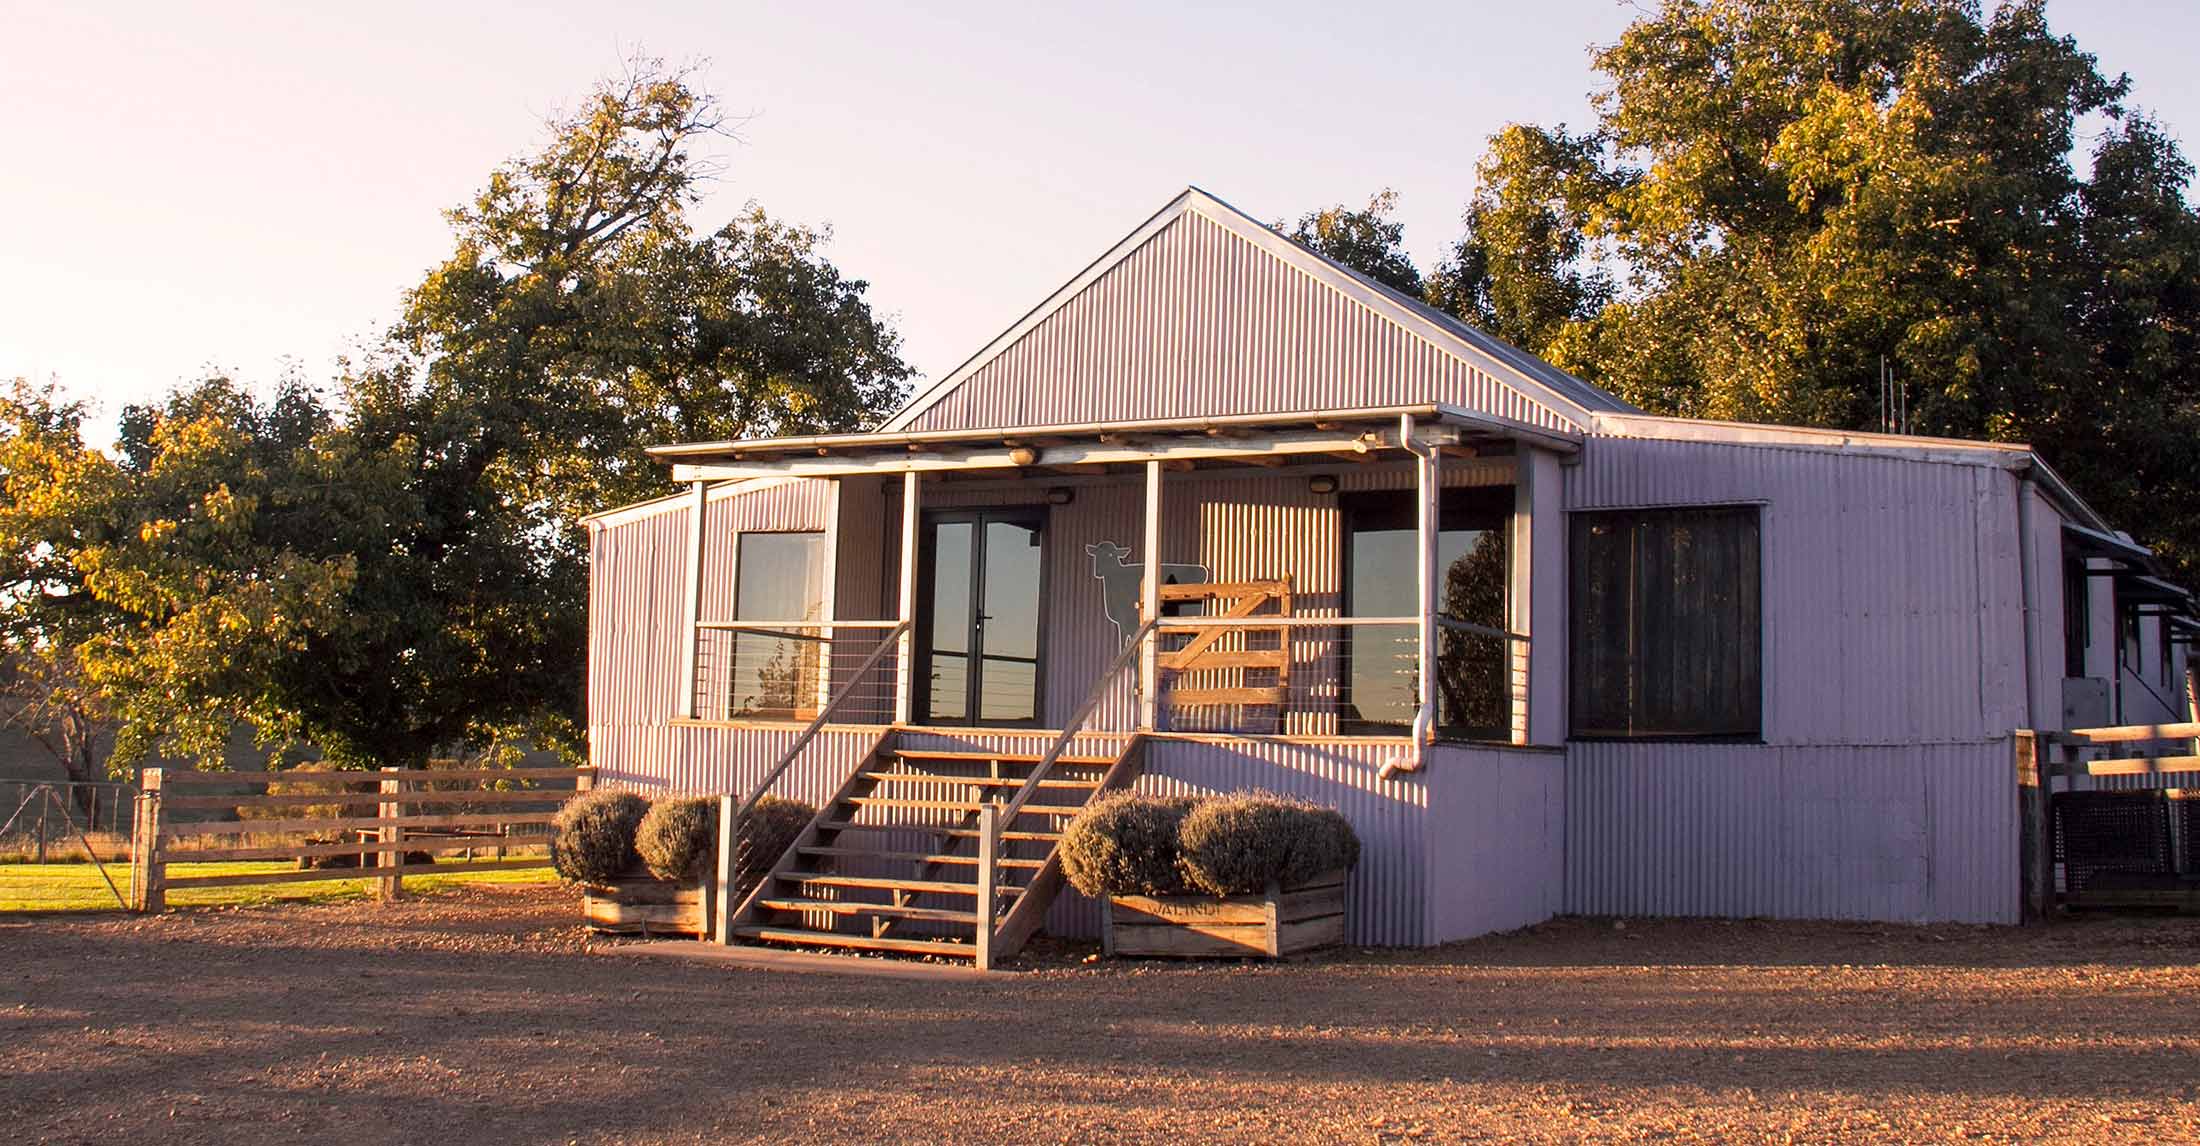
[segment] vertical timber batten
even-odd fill
[[[1145,497],[1143,531],[1143,566],[1140,613],[1142,622],[1150,622],[1159,616],[1159,584],[1162,495],[1162,462],[1156,458],[1145,462]],[[1144,637],[1139,660],[1139,728],[1151,731],[1158,728],[1158,628],[1150,628]]]
[[[686,542],[685,589],[685,613],[681,639],[680,673],[676,712],[680,717],[691,719],[697,716],[696,693],[699,625],[701,617],[703,545],[707,507],[707,483],[699,481],[693,483]]]
[[[904,472],[901,506],[900,558],[898,572],[898,618],[903,626],[897,639],[894,721],[898,726],[911,723],[913,690],[915,685],[913,657],[915,644],[914,627],[918,546],[920,475],[914,471]]]

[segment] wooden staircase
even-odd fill
[[[747,897],[728,923],[731,937],[757,943],[969,959],[1012,956],[1038,928],[1062,883],[1056,846],[1069,819],[1100,793],[1132,784],[1143,765],[1142,744],[1134,738],[1115,756],[1061,753],[1012,819],[1000,822],[995,853],[995,911],[990,919],[980,917],[981,814],[986,804],[1007,805],[1024,788],[1042,755],[981,749],[899,747],[890,733]]]

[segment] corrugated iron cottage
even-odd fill
[[[1068,813],[1107,786],[1190,792],[1259,786],[1342,808],[1367,843],[1351,887],[1348,934],[1360,944],[1435,944],[1570,912],[2013,922],[2020,901],[2012,729],[2175,718],[2182,707],[2184,594],[2023,446],[1658,418],[1303,249],[1196,189],[1169,204],[1005,333],[870,434],[668,445],[655,451],[692,492],[594,518],[589,723],[592,759],[612,781],[653,789],[799,796],[824,810],[730,923],[746,938],[944,953],[1016,946],[1038,927],[1089,935],[1097,913],[1059,883],[1051,839]],[[998,847],[1001,909],[981,920],[972,905],[979,848]],[[1008,811],[994,838],[980,840],[980,807]]]

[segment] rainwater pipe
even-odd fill
[[[1410,742],[1405,751],[1383,762],[1378,772],[1378,780],[1390,780],[1401,772],[1419,772],[1425,764],[1425,750],[1433,727],[1435,704],[1435,625],[1434,611],[1439,514],[1432,503],[1441,493],[1438,447],[1420,442],[1415,435],[1415,420],[1412,414],[1400,414],[1399,444],[1416,458],[1417,491],[1416,520],[1418,601],[1417,674],[1421,695],[1410,729]]]

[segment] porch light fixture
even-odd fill
[[[1066,486],[1055,486],[1047,489],[1045,497],[1047,502],[1052,505],[1067,505],[1073,503],[1075,492],[1073,488]]]
[[[1013,447],[1009,452],[1010,460],[1017,466],[1022,467],[1031,466],[1037,462],[1039,455],[1037,450],[1026,446]]]
[[[1308,478],[1308,487],[1311,492],[1317,494],[1327,494],[1334,493],[1338,487],[1338,480],[1334,475],[1324,474],[1318,474]]]

